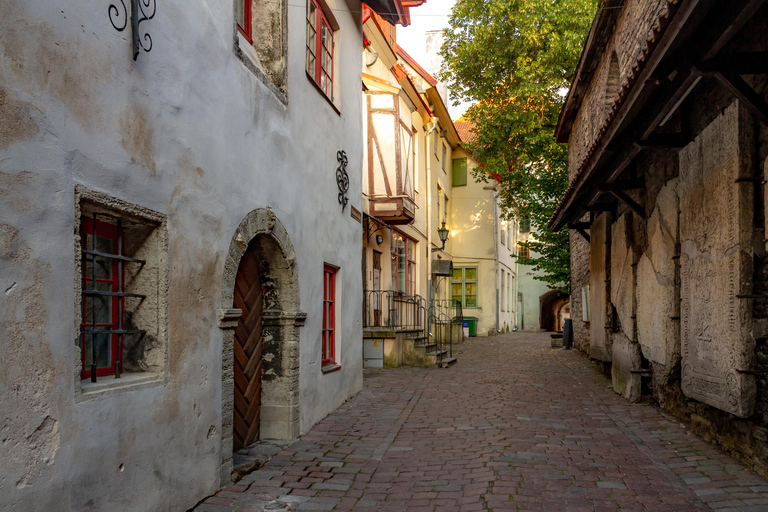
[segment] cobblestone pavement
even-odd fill
[[[394,370],[365,370],[365,389],[260,469],[197,506],[196,512],[249,512],[267,510],[327,511],[332,510],[385,511],[632,511],[768,511],[768,483],[732,458],[718,451],[650,404],[631,404],[611,391],[609,382],[586,358],[575,351],[551,350],[546,333],[512,333],[492,338],[474,338],[458,347],[458,364],[448,369],[399,368]]]

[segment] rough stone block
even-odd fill
[[[606,281],[609,277],[608,270],[609,257],[606,244],[610,242],[610,233],[608,229],[609,213],[604,213],[597,216],[590,230],[591,239],[590,250],[590,281],[589,285],[590,297],[590,357],[603,361],[611,361],[611,356],[608,332],[606,326],[609,318],[608,309],[608,295],[610,291]]]
[[[672,370],[680,361],[679,319],[674,317],[679,316],[675,287],[676,259],[676,246],[678,238],[678,204],[677,189],[678,179],[676,178],[666,183],[657,195],[655,207],[647,223],[648,248],[641,257],[637,269],[637,335],[644,356],[653,363],[653,367],[657,380],[661,383],[668,383]]]
[[[638,374],[633,374],[631,370],[640,370],[641,366],[641,353],[639,344],[631,342],[623,333],[614,333],[612,337],[612,353],[613,359],[611,369],[612,385],[615,392],[632,401],[638,401],[641,397],[641,376]]]
[[[610,283],[611,287],[611,301],[616,311],[621,332],[630,340],[634,340],[634,277],[633,273],[634,251],[632,247],[634,240],[631,212],[621,216],[611,227],[611,250],[610,255],[611,263],[610,267],[611,271]]]

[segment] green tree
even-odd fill
[[[466,144],[467,148],[485,167],[478,168],[477,178],[487,180],[491,172],[501,177],[503,206],[506,215],[530,219],[535,238],[523,244],[539,255],[533,258],[520,258],[519,262],[543,273],[535,277],[546,282],[551,287],[570,292],[570,254],[568,230],[553,234],[546,226],[567,186],[567,147],[554,140],[554,130],[585,39],[596,10],[597,0],[458,0],[453,9],[441,53],[443,64],[441,78],[447,82],[457,103],[467,101],[475,103],[464,116],[475,125],[474,138]]]

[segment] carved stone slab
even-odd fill
[[[752,265],[751,261],[752,185],[749,181],[737,181],[741,172],[751,175],[751,168],[744,164],[741,148],[749,148],[746,123],[741,124],[738,103],[734,102],[703,131],[696,139],[679,153],[680,173],[681,300],[682,390],[690,397],[741,417],[748,417],[753,409],[756,391],[754,377],[737,371],[752,368],[755,342],[752,336],[751,301],[736,296],[751,291]]]
[[[609,221],[609,213],[603,213],[597,216],[590,229],[590,330],[590,357],[603,361],[611,361],[610,340],[606,326],[610,318],[608,313],[610,285],[608,281],[610,269],[610,256],[607,244],[610,240]]]
[[[666,183],[657,195],[655,206],[647,223],[648,248],[641,257],[637,269],[637,332],[643,355],[653,363],[655,378],[662,383],[668,382],[674,368],[680,361],[679,311],[675,291],[676,246],[678,239],[678,204],[677,189],[678,179],[675,178]]]

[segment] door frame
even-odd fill
[[[299,277],[295,262],[295,251],[285,228],[270,208],[251,210],[239,224],[232,237],[224,266],[220,304],[217,316],[222,335],[221,440],[220,451],[221,461],[219,478],[221,485],[229,485],[233,464],[234,351],[234,331],[242,311],[232,307],[235,281],[240,262],[245,250],[255,250],[259,259],[262,281],[265,287],[263,318],[263,336],[267,340],[264,355],[273,354],[270,365],[265,364],[262,379],[260,439],[283,440],[295,440],[300,434],[299,411],[299,370],[300,330],[306,319],[306,313],[300,310]]]

